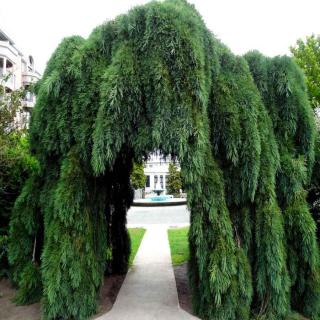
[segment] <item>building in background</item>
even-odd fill
[[[144,165],[144,172],[146,176],[146,180],[145,193],[148,194],[153,193],[155,190],[160,191],[164,194],[166,194],[166,187],[169,171],[169,163],[173,161],[170,156],[164,157],[160,153],[156,152],[151,154],[147,161]],[[180,166],[177,160],[175,163],[180,171]]]
[[[26,89],[26,95],[22,103],[21,109],[18,113],[16,119],[17,125],[21,128],[27,127],[28,125],[32,109],[35,103],[35,95],[27,89],[41,77],[39,72],[35,69],[34,58],[30,55],[24,55],[15,45],[12,39],[10,38],[0,29],[0,77],[7,92],[11,92],[22,88],[22,87]]]

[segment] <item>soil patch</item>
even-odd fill
[[[0,320],[41,320],[41,310],[40,303],[36,303],[31,305],[23,306],[18,306],[12,302],[16,292],[15,288],[13,287],[8,279],[2,279],[0,282]],[[98,306],[98,313],[91,318],[94,319],[109,311],[112,307],[116,299],[125,277],[125,275],[111,275],[106,277],[103,285],[100,292]]]
[[[0,319],[3,320],[41,320],[40,313],[40,303],[36,303],[31,305],[23,306],[18,306],[13,303],[12,300],[15,297],[16,291],[13,287],[8,279],[2,279],[0,282]]]
[[[192,296],[188,280],[188,271],[187,262],[183,263],[183,264],[176,266],[172,267],[174,268],[174,272],[176,283],[177,288],[180,307],[185,311],[193,315],[194,315],[192,308]]]
[[[116,300],[117,296],[119,292],[126,275],[111,275],[107,277],[106,276],[104,283],[104,284],[101,289],[99,297],[99,303],[98,307],[97,314],[92,317],[92,319],[95,319],[111,310],[112,307]]]

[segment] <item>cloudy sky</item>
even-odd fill
[[[297,39],[313,33],[320,34],[320,0],[190,0],[196,7],[203,17],[209,29],[237,54],[242,54],[251,49],[257,49],[263,53],[270,56],[289,53],[289,47],[295,43]],[[63,37],[77,34],[87,38],[94,27],[127,11],[134,6],[148,2],[144,0],[30,0],[12,0],[8,1],[0,0],[0,26],[15,43],[24,54],[33,54],[37,68],[41,73],[44,69],[47,61],[52,53]]]

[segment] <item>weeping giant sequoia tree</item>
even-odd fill
[[[31,125],[31,148],[41,165],[41,172],[29,179],[16,203],[10,226],[10,261],[14,269],[13,279],[19,287],[18,302],[25,303],[41,298],[45,319],[85,319],[96,311],[97,295],[105,272],[127,272],[130,243],[126,227],[126,213],[132,201],[132,191],[129,178],[133,163],[156,149],[179,158],[191,216],[189,239],[190,253],[190,277],[195,312],[204,319],[247,319],[258,316],[264,319],[284,319],[293,309],[313,320],[320,318],[320,291],[318,246],[315,235],[315,224],[308,210],[305,188],[309,181],[314,159],[313,153],[315,134],[313,115],[308,102],[303,76],[289,57],[267,58],[254,51],[243,57],[235,56],[207,30],[199,14],[183,0],[168,0],[162,3],[154,2],[135,9],[95,29],[87,40],[76,36],[65,39],[53,54],[38,88],[38,97]]]

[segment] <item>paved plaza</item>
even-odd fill
[[[190,213],[185,204],[180,206],[175,206],[153,207],[136,207],[132,206],[128,212],[127,217],[128,226],[141,226],[153,224],[160,225],[174,226],[178,226],[189,225],[190,221]]]

